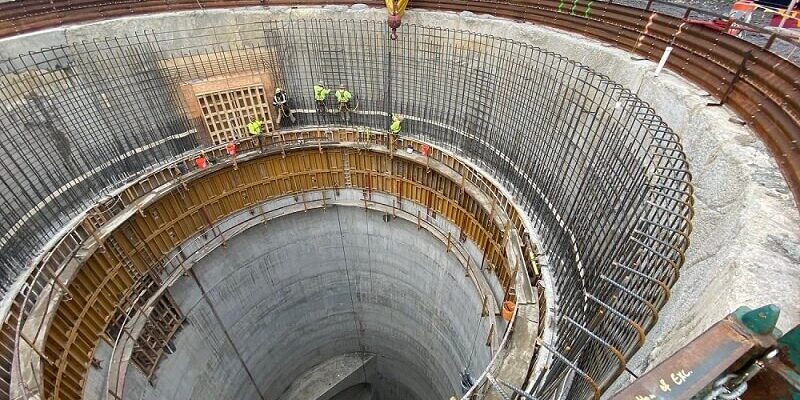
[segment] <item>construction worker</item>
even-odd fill
[[[284,115],[289,117],[292,123],[296,123],[296,120],[291,109],[288,104],[288,97],[286,93],[280,88],[276,88],[275,94],[273,98],[273,105],[277,107],[277,123],[279,126]]]
[[[392,122],[390,126],[391,133],[394,135],[398,135],[401,130],[401,124],[403,120],[403,118],[402,118],[396,114],[392,114]]]
[[[247,125],[250,135],[256,137],[258,142],[258,145],[263,152],[263,146],[262,137],[263,132],[264,122],[251,116],[251,122]]]
[[[205,169],[208,165],[208,161],[204,151],[201,151],[201,152],[195,160],[195,164],[197,168],[201,170]]]
[[[403,119],[396,114],[392,114],[392,121],[390,125],[390,135],[389,139],[390,141],[389,145],[391,150],[393,151],[394,145],[399,139],[399,133],[401,130],[401,124]]]
[[[338,103],[339,111],[342,116],[342,118],[345,122],[349,122],[350,106],[350,102],[353,96],[352,93],[347,90],[345,85],[341,84],[335,94]]]
[[[330,93],[331,90],[326,88],[321,80],[314,87],[314,95],[316,103],[318,113],[325,113],[326,111],[325,104],[327,97]]]
[[[264,123],[262,120],[253,118],[249,124],[247,125],[249,133],[253,136],[258,136],[262,134],[263,133],[263,129]]]

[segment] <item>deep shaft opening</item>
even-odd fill
[[[198,280],[184,279],[171,291],[181,309],[185,309],[188,323],[174,339],[177,351],[163,359],[154,393],[170,385],[192,385],[193,396],[207,398],[214,389],[241,399],[314,399],[337,394],[342,399],[367,397],[386,400],[444,398],[460,394],[460,370],[482,371],[491,356],[485,340],[487,318],[481,316],[481,297],[473,281],[464,275],[464,266],[440,241],[403,218],[385,220],[383,214],[350,206],[289,215],[249,229],[230,240],[228,245],[210,253],[192,269]],[[206,377],[191,382],[185,375]],[[207,301],[198,300],[201,286]]]

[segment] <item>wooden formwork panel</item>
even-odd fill
[[[86,372],[96,345],[112,318],[119,314],[121,305],[135,286],[134,276],[154,271],[157,277],[166,258],[179,244],[223,218],[249,206],[280,196],[295,195],[309,191],[344,187],[345,173],[350,176],[352,187],[363,189],[366,201],[371,191],[392,194],[402,201],[410,200],[427,207],[429,216],[446,219],[460,227],[464,239],[469,238],[485,251],[485,267],[494,269],[503,285],[509,284],[511,275],[505,268],[503,228],[495,225],[493,218],[501,209],[499,205],[493,205],[491,210],[465,194],[463,185],[411,161],[365,150],[357,151],[337,148],[323,151],[316,149],[299,150],[238,163],[238,169],[229,168],[213,172],[186,183],[186,189],[180,186],[134,215],[110,236],[115,250],[98,251],[91,255],[68,286],[71,300],[61,302],[57,309],[45,343],[45,355],[52,361],[44,367],[45,393],[48,398],[80,400]],[[151,359],[153,354],[142,354],[143,362]]]
[[[84,376],[100,334],[104,329],[113,314],[114,308],[124,291],[134,283],[133,279],[123,267],[122,261],[113,258],[107,250],[93,253],[69,284],[69,300],[62,301],[56,311],[47,339],[44,353],[50,361],[44,364],[44,389],[50,393],[55,393],[57,398],[80,398]]]
[[[264,134],[271,134],[276,129],[273,121],[271,100],[274,90],[274,86],[267,72],[237,74],[221,73],[210,78],[197,81],[185,82],[182,86],[182,96],[187,111],[193,120],[202,121],[205,130],[202,141],[214,145],[245,139],[250,136],[247,126],[251,121],[260,120],[264,122]]]

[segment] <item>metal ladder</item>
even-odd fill
[[[343,171],[345,187],[350,189],[352,186],[352,181],[351,174],[349,157],[350,153],[346,151],[342,151],[342,159]]]
[[[141,276],[141,274],[131,260],[129,256],[125,253],[121,247],[113,237],[109,236],[104,243],[110,251],[112,255],[118,259],[123,267],[128,273],[132,277],[136,279]]]

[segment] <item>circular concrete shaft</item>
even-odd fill
[[[313,380],[344,383],[343,368],[326,368],[324,362],[355,354],[364,361],[345,385],[327,393],[329,398],[353,393],[358,399],[371,392],[371,399],[422,400],[460,395],[460,373],[467,366],[475,377],[487,366],[491,353],[484,343],[491,317],[481,317],[481,298],[472,280],[465,276],[462,264],[439,240],[410,222],[398,218],[385,221],[382,213],[347,207],[337,207],[284,216],[248,230],[229,240],[227,247],[215,250],[194,266],[194,276],[185,277],[170,290],[187,316],[188,323],[174,339],[177,350],[161,362],[154,387],[129,372],[124,398],[159,399],[277,399],[298,398],[298,387]],[[209,300],[202,299],[200,286]],[[254,390],[254,381],[261,395]]]

